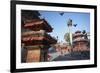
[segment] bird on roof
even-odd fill
[[[85,34],[86,32],[86,30],[82,30],[84,31],[81,33]]]

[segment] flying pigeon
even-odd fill
[[[76,25],[78,24],[73,24],[74,27],[78,26]]]
[[[60,15],[62,16],[64,13],[65,12],[61,12]]]

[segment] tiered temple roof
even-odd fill
[[[22,50],[26,52],[22,53],[22,62],[41,62],[39,61],[43,62],[48,60],[47,59],[48,54],[47,56],[48,51],[48,47],[49,49],[53,43],[54,45],[57,41],[57,40],[49,35],[48,32],[52,32],[53,29],[48,23],[45,19],[42,19],[38,16],[40,16],[39,11],[23,10],[21,12],[21,25],[22,23],[21,28],[22,28],[21,31],[21,43],[25,45],[21,46],[25,48],[21,48],[24,49]]]
[[[90,40],[84,39],[84,34],[81,33],[81,31],[76,31],[74,35],[73,33],[73,43],[80,42],[88,42]]]
[[[58,41],[56,39],[50,36],[50,34],[45,33],[48,32],[52,32],[52,27],[48,24],[46,20],[42,19],[33,19],[32,21],[25,24],[24,27],[24,28],[28,29],[32,29],[29,31],[23,32],[22,35],[22,43],[25,43],[27,45],[38,45],[45,44],[43,45],[48,44],[54,44]]]
[[[47,32],[52,32],[53,29],[48,23],[45,19],[35,19],[31,20],[31,22],[25,24],[24,27],[28,29],[31,29],[35,31],[39,31],[41,29],[46,31]]]

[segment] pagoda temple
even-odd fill
[[[47,33],[52,32],[53,29],[45,19],[40,19],[39,16],[40,15],[39,12],[33,11],[23,11],[22,14],[23,14],[22,21],[23,19],[22,24],[22,30],[21,34],[22,32],[21,36],[22,40],[21,38],[22,48],[23,50],[24,48],[22,56],[22,62],[28,62],[26,63],[31,62],[42,62],[47,61],[47,56],[48,50],[51,46],[50,45],[54,44],[58,41],[56,39],[50,36],[51,35]]]
[[[73,33],[73,51],[89,51],[90,50],[89,47],[89,39],[87,38],[85,38],[85,34],[81,33],[81,31],[76,31],[74,35]]]

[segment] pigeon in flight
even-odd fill
[[[73,24],[74,27],[78,26],[76,25],[78,24]]]
[[[63,16],[64,12],[61,12],[60,15]]]

